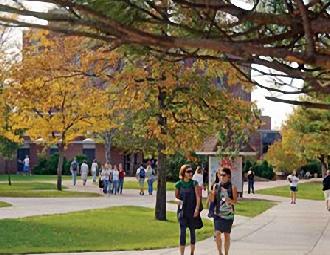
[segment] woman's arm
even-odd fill
[[[198,185],[196,185],[195,188],[196,204],[195,212],[194,213],[194,217],[198,217],[200,212],[200,210],[201,198],[199,194]]]
[[[232,186],[233,198],[232,200],[231,198],[231,204],[236,204],[237,202],[237,196],[238,198],[237,191],[237,187],[236,186]]]

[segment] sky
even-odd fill
[[[265,96],[277,96],[283,99],[283,96],[276,94],[270,93],[269,91],[257,87],[252,93],[252,101],[255,101],[258,107],[262,110],[262,114],[272,117],[272,129],[280,129],[281,125],[284,123],[288,116],[293,110],[293,106],[288,104],[275,102],[270,101],[265,99]],[[272,82],[269,78],[264,76],[260,77],[257,72],[252,72],[252,78],[260,83],[264,86],[271,86]],[[47,6],[40,3],[36,2],[29,7],[35,11],[47,11]],[[244,8],[248,8],[250,6],[246,2],[246,0],[233,0],[233,3]],[[21,41],[22,35],[22,30],[17,30],[15,34],[16,39]],[[300,81],[293,81],[291,85],[299,86],[303,83]],[[285,96],[285,99],[297,99],[297,96]],[[288,83],[292,82],[287,80]]]

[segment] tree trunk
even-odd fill
[[[130,159],[130,165],[129,174],[130,176],[134,176],[135,164],[134,157],[135,159],[134,154],[135,153],[132,153],[129,155]]]
[[[106,162],[111,162],[111,151],[112,137],[112,133],[111,131],[107,131],[104,136],[105,146],[105,156]]]
[[[158,182],[156,202],[155,211],[155,218],[160,221],[166,221],[166,165],[165,167],[166,161],[166,156],[163,151],[164,151],[166,147],[164,143],[160,142],[158,144]],[[162,110],[166,108],[165,102],[166,96],[166,92],[160,87],[158,87],[159,92],[158,97],[158,104],[159,110],[158,121],[158,125],[160,126],[162,134],[166,134],[166,117],[162,116]]]
[[[327,166],[326,159],[324,154],[323,153],[320,157],[321,165],[322,177],[324,178],[326,176]]]
[[[6,158],[4,161],[5,166],[4,164],[5,172],[7,173],[8,177],[8,185],[11,186],[12,185],[11,178],[8,168],[8,161]]]
[[[155,213],[155,218],[160,221],[166,221],[166,165],[165,167],[166,161],[166,155],[162,152],[165,148],[164,144],[160,143],[158,145],[158,183],[156,200]]]
[[[59,156],[57,170],[57,190],[62,191],[62,171],[63,167],[64,153],[64,146],[65,145],[62,144],[58,145],[58,150]]]

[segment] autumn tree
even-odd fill
[[[319,160],[322,165],[323,175],[328,167],[329,153],[330,148],[328,140],[330,136],[330,116],[328,111],[313,109],[306,109],[302,107],[297,107],[289,117],[285,125],[282,129],[282,141],[277,142],[271,146],[269,151],[266,156],[269,161],[276,166],[282,169],[293,170],[297,169],[311,160]],[[319,101],[329,102],[329,96],[317,96]],[[316,100],[312,96],[309,100]]]
[[[8,88],[8,84],[11,77],[11,66],[18,60],[19,54],[18,48],[19,46],[13,39],[12,33],[12,29],[0,25],[0,154],[4,161],[5,165],[4,170],[8,175],[8,184],[11,185],[10,172],[8,168],[8,161],[13,159],[16,155],[16,151],[18,147],[20,142],[19,135],[19,130],[15,132],[12,128],[12,124],[10,120],[12,109],[9,105],[6,95],[6,91]]]
[[[233,97],[227,90],[233,84],[237,84],[239,72],[228,65],[210,61],[206,63],[202,61],[196,61],[187,67],[184,63],[170,63],[146,56],[143,60],[139,59],[131,66],[127,66],[123,72],[118,74],[114,79],[125,80],[126,87],[124,95],[132,100],[135,111],[128,127],[124,128],[125,135],[121,136],[126,141],[138,142],[134,145],[130,142],[124,142],[120,144],[136,148],[154,150],[158,158],[158,183],[155,216],[158,220],[166,220],[166,170],[165,161],[167,155],[181,152],[187,155],[199,149],[205,138],[216,134],[221,130],[230,130],[234,132],[243,130],[247,133],[255,128],[256,117],[253,113],[253,106],[250,102],[246,102]],[[216,87],[215,77],[228,75],[229,87]],[[247,84],[245,89],[249,89],[251,85]],[[121,140],[118,136],[116,141]]]
[[[330,42],[329,37],[330,31],[329,6],[329,0],[313,0],[309,1],[297,0],[246,0],[239,6],[232,1],[217,0],[201,1],[197,0],[149,1],[115,0],[104,1],[84,0],[41,0],[42,3],[54,4],[58,11],[42,12],[33,11],[22,5],[17,5],[18,1],[12,0],[0,5],[0,11],[4,12],[0,17],[0,21],[11,26],[29,26],[47,29],[66,34],[88,37],[101,40],[107,43],[109,48],[115,48],[124,44],[132,45],[136,48],[142,48],[156,56],[175,61],[186,58],[213,59],[230,64],[240,70],[250,66],[262,75],[267,75],[273,77],[274,86],[269,86],[255,82],[258,86],[283,96],[267,98],[274,101],[319,108],[330,109],[330,105],[326,102],[290,100],[283,97],[288,94],[309,94],[315,92],[326,94],[330,93],[329,78],[329,65],[330,61],[329,48]],[[31,16],[50,22],[44,25],[30,22],[22,18]],[[305,84],[301,87],[291,84],[291,79],[305,80]],[[8,18],[7,13],[16,14],[18,18]],[[292,85],[289,89],[283,85]],[[268,71],[258,67],[266,67]],[[244,78],[250,79],[249,75]]]
[[[13,81],[8,90],[8,97],[11,105],[15,109],[13,114],[11,120],[15,129],[22,129],[32,139],[40,139],[47,146],[53,144],[57,144],[59,152],[59,157],[57,173],[57,189],[62,191],[62,171],[65,146],[79,135],[84,135],[98,128],[96,122],[103,113],[103,105],[106,101],[104,90],[98,86],[97,81],[90,79],[89,74],[97,72],[104,67],[97,64],[91,57],[99,57],[96,51],[92,53],[85,47],[84,40],[75,37],[67,38],[50,38],[50,35],[37,32],[31,34],[34,44],[24,47],[24,54],[22,62],[15,66],[15,70],[13,76]]]

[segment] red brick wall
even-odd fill
[[[68,160],[72,160],[75,156],[80,155],[82,154],[82,150],[83,148],[82,144],[78,144],[72,143],[71,145],[70,143],[66,149],[64,154],[66,159]]]

